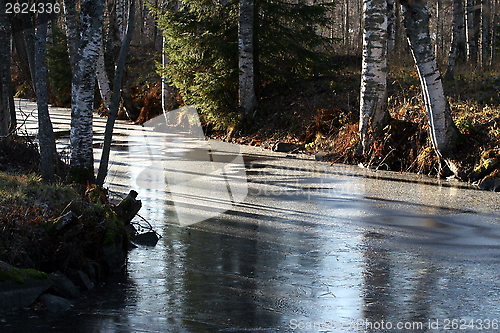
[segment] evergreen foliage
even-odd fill
[[[219,129],[238,122],[237,106],[238,72],[238,47],[237,43],[238,25],[238,1],[220,2],[213,0],[183,0],[174,8],[163,10],[150,6],[166,39],[166,50],[170,63],[164,67],[158,66],[160,74],[168,79],[172,85],[179,89],[185,103],[195,104],[205,118],[204,121]],[[330,23],[329,12],[332,8],[333,3],[324,3],[309,5],[302,1],[296,2],[278,0],[256,0],[255,44],[256,74],[256,91],[260,91],[270,84],[289,85],[295,81],[316,75],[323,71],[327,56],[326,50],[331,40],[315,32]]]

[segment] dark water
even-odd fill
[[[248,197],[228,211],[205,221],[182,227],[178,225],[172,200],[164,190],[136,187],[144,207],[141,213],[163,236],[156,247],[141,247],[131,250],[125,275],[111,278],[75,302],[73,309],[66,313],[58,314],[29,310],[0,314],[0,332],[464,332],[497,332],[500,324],[500,202],[498,193],[485,192],[421,177],[363,170],[276,155],[250,147],[244,147],[249,187]],[[113,190],[126,192],[135,184],[126,182],[144,172],[144,164],[119,161],[127,152],[125,139],[114,158],[117,162],[109,184]],[[215,203],[209,199],[197,202],[200,210],[207,210]]]

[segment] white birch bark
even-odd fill
[[[239,23],[238,36],[239,58],[239,105],[245,117],[251,116],[256,106],[255,86],[254,67],[254,48],[253,43],[254,35],[254,0],[239,0]]]
[[[364,0],[364,8],[363,6],[364,18],[363,53],[360,98],[360,121],[359,125],[360,141],[363,154],[367,154],[372,145],[373,139],[386,123],[388,118],[387,105],[387,86],[386,82],[387,52],[387,4],[386,0]]]
[[[49,15],[45,13],[40,13],[38,17],[37,30],[35,41],[35,83],[34,83],[36,95],[38,111],[38,134],[40,154],[40,169],[43,179],[48,182],[55,182],[56,144],[53,129],[48,110],[48,99],[47,76],[46,55],[47,31],[49,19]]]
[[[127,20],[128,12],[127,10],[128,6],[128,1],[126,0],[116,0],[115,5],[116,28],[118,33],[119,41],[122,42],[126,32],[127,26]]]
[[[479,63],[483,68],[489,64],[489,57],[490,53],[489,51],[490,19],[491,14],[490,9],[490,2],[487,0],[480,0],[480,28],[479,49],[478,47],[479,55]]]
[[[475,28],[475,0],[466,0],[466,13],[465,17],[466,23],[466,34],[467,56],[467,61],[470,63],[474,63],[476,59],[477,55],[477,46]]]
[[[405,27],[414,60],[416,64],[422,87],[422,91],[428,117],[428,122],[430,129],[430,135],[433,146],[437,154],[441,157],[447,159],[452,157],[457,135],[457,131],[451,116],[449,106],[443,90],[442,82],[436,59],[434,54],[429,31],[429,13],[425,0],[416,0],[412,1],[404,0],[402,3]]]
[[[92,142],[93,136],[93,130],[92,123],[93,119],[94,97],[96,65],[98,57],[100,44],[100,40],[102,36],[101,26],[103,13],[103,5],[102,0],[82,0],[80,16],[81,20],[80,25],[80,43],[78,53],[78,61],[75,67],[75,72],[73,76],[72,89],[72,106],[70,140],[71,142],[71,150],[70,167],[81,175],[84,171],[86,179],[93,178],[93,163],[94,163]]]
[[[112,93],[109,78],[106,70],[104,54],[104,42],[101,38],[101,41],[99,49],[99,53],[96,66],[96,76],[99,89],[100,93],[105,109],[109,110],[111,105]]]
[[[459,53],[463,54],[465,41],[464,6],[463,7],[464,0],[453,0],[453,11],[452,32],[452,36],[450,49],[448,59],[448,64],[446,74],[446,78],[450,80],[453,79],[456,61]]]
[[[169,86],[167,78],[162,75],[161,80],[161,93],[162,109],[164,114],[169,111],[173,108],[173,104],[172,88]],[[166,39],[163,35],[162,40],[162,66],[165,67],[169,62],[168,55],[166,51]]]

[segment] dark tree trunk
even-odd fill
[[[122,85],[122,80],[128,52],[133,33],[134,25],[135,0],[131,0],[129,4],[128,19],[125,36],[124,36],[119,56],[117,61],[113,85],[113,91],[112,98],[105,130],[104,143],[97,179],[97,185],[102,186],[104,183],[107,173],[109,161],[109,157],[112,139],[114,124],[117,117],[120,98],[120,93]]]
[[[38,135],[40,150],[40,170],[44,181],[51,182],[55,181],[56,147],[52,124],[50,118],[48,110],[48,96],[47,77],[46,54],[47,29],[48,27],[49,15],[45,13],[41,13],[38,17],[37,30],[35,44],[35,87],[38,110]]]

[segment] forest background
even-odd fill
[[[431,143],[425,106],[418,75],[404,29],[402,10],[398,3],[387,2],[392,9],[388,16],[390,26],[387,77],[387,106],[391,119],[367,153],[359,154],[360,93],[364,26],[363,2],[359,0],[317,1],[292,1],[258,0],[254,2],[255,106],[250,117],[242,117],[238,102],[238,15],[241,2],[192,0],[168,1],[119,0],[104,2],[102,30],[102,56],[97,63],[97,84],[94,94],[95,109],[103,115],[108,113],[111,103],[111,87],[132,7],[135,18],[129,53],[123,76],[118,116],[140,124],[162,113],[162,108],[171,109],[194,102],[200,111],[206,135],[230,141],[272,148],[278,142],[293,143],[295,151],[322,152],[321,158],[335,162],[362,164],[366,167],[451,176],[443,170],[441,162]],[[430,14],[430,34],[454,124],[460,132],[456,158],[464,175],[463,180],[476,181],[487,176],[496,177],[500,159],[500,76],[497,58],[498,42],[498,0],[428,0],[427,4]],[[66,14],[51,15],[48,26],[47,55],[49,100],[52,105],[70,106],[72,76]],[[16,97],[34,98],[36,94],[31,78],[28,56],[14,35],[12,65],[14,88]]]

